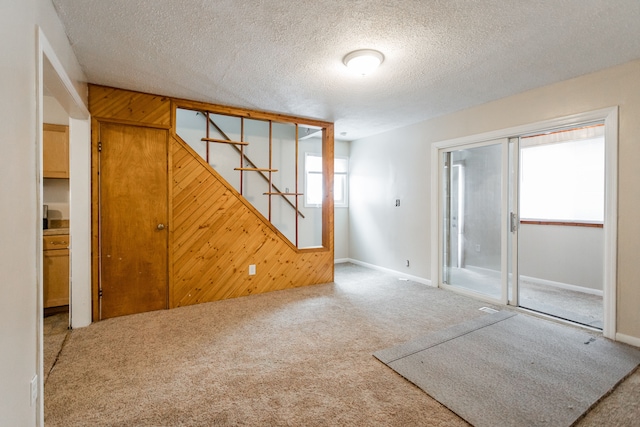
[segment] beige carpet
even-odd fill
[[[477,309],[487,304],[455,294],[352,265],[347,263],[336,267],[336,283],[302,288],[182,308],[111,319],[72,331],[45,386],[45,425],[50,426],[211,426],[215,425],[306,426],[334,425],[357,426],[464,426],[464,421],[374,358],[373,352],[485,314]],[[633,425],[640,417],[637,401],[640,384],[637,372],[593,410],[579,425]]]
[[[69,321],[69,317],[68,313],[61,313],[45,317],[43,323],[44,349],[43,347],[44,358],[43,362],[44,368],[43,370],[44,374],[43,378],[45,383],[47,382],[48,376],[54,365],[67,336],[69,332],[68,327]]]

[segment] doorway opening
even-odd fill
[[[83,327],[91,323],[90,268],[91,253],[90,248],[90,115],[83,99],[78,92],[43,31],[38,27],[37,66],[36,133],[37,147],[35,161],[37,174],[35,198],[39,217],[44,219],[38,225],[35,248],[39,254],[36,258],[37,286],[36,339],[37,357],[37,419],[40,424],[44,418],[44,406],[43,397],[45,370],[45,351],[44,334],[50,332],[44,325],[45,304],[67,313],[68,319],[63,319],[55,325],[56,330],[65,330],[69,327]],[[60,157],[66,164],[67,176],[45,178],[43,157],[44,145],[44,123],[53,120],[62,120],[61,126],[67,126],[65,139],[68,149]],[[60,228],[68,228],[67,234],[60,238],[52,239],[45,235],[45,200],[53,206],[50,219],[69,221],[56,224]],[[68,279],[60,281],[60,294],[47,294],[44,285],[45,275],[68,275]],[[45,179],[69,180],[53,182],[52,194],[45,194]],[[51,259],[45,259],[44,251],[52,249]],[[54,152],[61,155],[60,148],[55,148]],[[68,238],[73,234],[73,242]],[[58,105],[52,108],[54,102]]]
[[[606,337],[615,338],[615,289],[617,158],[617,107],[435,144],[432,149],[432,201],[437,210],[433,215],[432,226],[439,233],[432,246],[432,271],[437,272],[437,285],[498,304],[511,305],[603,331]]]

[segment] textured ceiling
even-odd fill
[[[352,140],[466,108],[534,88],[640,58],[640,0],[391,0],[179,0],[53,0],[77,57],[90,82],[105,85],[189,99],[335,121],[337,138]],[[366,47],[382,51],[386,60],[374,74],[364,77],[351,74],[341,62],[346,53]]]

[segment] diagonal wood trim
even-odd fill
[[[98,201],[98,147],[101,123],[122,123],[141,127],[169,129],[168,163],[169,203],[168,275],[169,279],[169,308],[173,307],[333,281],[334,268],[333,233],[333,204],[323,210],[323,248],[298,249],[228,183],[175,134],[175,104],[192,105],[191,109],[211,109],[210,104],[184,102],[170,98],[94,85],[90,85],[90,106],[92,117],[92,308],[94,320],[98,320],[99,259],[100,247],[98,228],[100,215]],[[224,107],[219,112],[285,123],[303,123],[326,128],[325,142],[332,146],[322,151],[326,161],[333,165],[333,125],[325,122]],[[248,276],[249,264],[256,264],[256,275]]]
[[[171,124],[171,100],[167,97],[159,96],[89,84],[89,107],[92,117],[102,119],[109,119],[116,120],[138,125],[157,125],[169,128]]]
[[[265,168],[258,168],[254,162],[246,155],[242,149],[233,144],[232,147],[238,152],[242,159],[248,163],[252,167],[248,168],[236,168],[233,170],[243,170],[260,172],[258,173],[268,185],[276,191],[273,194],[279,193],[286,203],[296,211],[301,218],[305,218],[305,215],[297,208],[296,204],[292,203],[278,187],[272,183],[269,177],[262,172],[277,172],[277,169]],[[209,118],[209,123],[215,127],[215,129],[228,141],[232,141],[229,137],[213,120]],[[297,153],[296,155],[296,166],[297,164]],[[203,113],[201,114],[205,115],[207,114]],[[248,143],[244,144],[248,146]],[[204,140],[208,138],[203,138]],[[296,171],[296,176],[298,175]]]
[[[299,249],[284,236],[275,226],[270,223],[268,219],[263,216],[252,204],[239,194],[237,190],[223,178],[203,159],[184,141],[176,134],[172,135],[174,142],[179,143],[183,149],[188,151],[191,156],[191,161],[195,161],[201,165],[207,170],[227,189],[258,217],[265,221],[266,225],[270,228],[290,245],[292,249],[299,251],[305,251],[308,249]],[[196,173],[192,170],[187,168],[181,173]]]
[[[174,197],[173,228],[174,247],[173,252],[173,284],[171,305],[175,307],[312,284],[326,283],[333,280],[333,248],[320,251],[310,251],[298,250],[268,224],[252,206],[247,204],[233,188],[229,188],[224,180],[218,179],[217,174],[210,166],[201,161],[188,145],[176,137],[171,144],[174,155],[173,174]],[[257,274],[253,277],[248,275],[248,264],[257,265]]]

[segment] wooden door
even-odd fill
[[[99,227],[100,237],[99,315],[100,319],[167,308],[168,304],[168,152],[168,130],[104,123],[100,125],[99,180]]]

